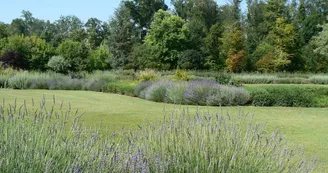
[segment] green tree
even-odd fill
[[[172,69],[176,68],[179,57],[180,52],[186,50],[185,46],[187,41],[187,37],[186,36],[188,31],[184,20],[178,16],[172,15],[168,12],[161,10],[154,14],[154,19],[148,33],[145,39],[145,43],[150,49],[153,54],[148,61],[150,62],[148,65],[153,68],[162,69]]]
[[[109,47],[109,49],[112,54],[111,58],[110,59],[110,65],[115,69],[119,68],[123,68],[128,64],[132,63],[131,54],[133,49],[133,45],[139,41],[138,35],[138,31],[137,31],[133,22],[131,22],[131,15],[129,9],[123,4],[121,4],[119,8],[115,11],[114,17],[110,22],[109,28],[110,34],[107,43]]]
[[[220,56],[221,52],[220,47],[221,49],[222,44],[222,40],[219,39],[222,38],[223,28],[221,25],[217,24],[214,24],[210,29],[204,40],[204,49],[206,56],[207,54],[205,65],[208,69],[214,70],[218,70],[223,68],[224,66],[224,59]]]
[[[10,35],[28,35],[28,29],[26,25],[26,24],[23,19],[21,19],[17,18],[19,19],[14,19],[11,23],[9,27],[9,31],[8,29]]]
[[[78,41],[80,42],[84,40],[87,36],[87,35],[84,29],[83,30],[84,25],[82,21],[77,17],[72,15],[68,15],[70,16],[61,16],[60,19],[59,19],[54,22],[56,31],[56,35],[54,36],[57,42],[61,43],[60,42],[66,39],[69,39],[74,41]]]
[[[24,61],[26,61],[28,65],[28,69],[39,70],[44,70],[46,69],[46,65],[49,59],[54,53],[54,51],[53,47],[44,40],[37,37],[36,36],[26,37],[22,35],[20,36],[16,35],[14,36],[10,36],[2,40],[0,45],[2,45],[0,49],[3,54],[7,52],[15,52],[19,53],[24,57]]]
[[[2,22],[0,22],[0,39],[4,38],[9,36],[8,29],[8,25]]]
[[[278,18],[277,17],[275,26],[272,29],[268,35],[265,39],[265,40],[263,44],[271,45],[269,46],[265,46],[268,47],[267,52],[263,52],[264,54],[261,58],[257,63],[259,70],[266,71],[274,71],[281,70],[289,64],[290,64],[293,57],[295,46],[296,33],[293,25],[291,24],[287,24],[283,18]]]
[[[222,56],[225,57],[227,69],[232,72],[239,72],[243,70],[244,70],[245,61],[244,44],[244,36],[242,30],[240,29],[236,26],[235,26],[231,28],[227,28],[223,35],[221,39],[222,43],[223,43],[221,47],[222,52]],[[239,61],[237,63],[236,59],[237,60]],[[238,57],[237,59],[234,57]],[[237,65],[234,64],[239,64]]]
[[[99,46],[101,46],[100,45],[108,34],[108,26],[104,23],[98,19],[96,18],[91,18],[86,22],[85,26],[87,33],[87,37],[88,41],[90,44],[91,48],[93,48],[93,49]]]
[[[86,67],[86,62],[88,54],[88,53],[84,51],[88,50],[83,46],[83,43],[71,40],[65,40],[57,47],[56,52],[57,54],[65,58],[65,59],[70,65],[69,71],[80,71],[85,69]]]
[[[46,70],[46,65],[48,62],[51,56],[53,56],[55,52],[54,48],[44,40],[40,38],[35,36],[32,36],[27,38],[31,45],[30,51],[31,53],[29,60],[30,64],[30,69],[35,70]]]
[[[245,43],[245,49],[247,56],[247,70],[254,70],[255,68],[255,64],[258,59],[254,57],[253,53],[254,53],[258,46],[260,45],[267,34],[267,27],[266,27],[264,15],[265,11],[265,3],[261,0],[247,0],[247,13],[246,20],[245,33],[247,37],[246,36]]]
[[[64,57],[60,56],[54,56],[52,57],[51,57],[47,64],[49,68],[58,73],[60,73],[67,74],[69,70],[70,65]]]
[[[207,30],[209,30],[211,26],[218,22],[218,8],[217,3],[213,0],[171,0],[171,3],[174,7],[174,12],[180,17],[188,21],[197,20],[201,22],[206,26]]]
[[[132,19],[136,21],[136,23],[140,25],[141,27],[145,27],[147,28],[150,26],[152,19],[153,16],[159,9],[166,10],[168,9],[168,6],[166,5],[164,0],[133,0],[131,1],[127,1],[125,2],[125,6],[130,10]]]
[[[275,27],[276,22],[277,18],[282,18],[286,19],[287,17],[288,9],[286,4],[287,2],[287,0],[267,0],[267,4],[265,6],[265,12],[264,17],[265,15],[265,21],[269,31],[273,28]]]
[[[328,41],[327,43],[328,37],[328,24],[324,24],[326,25],[320,26],[322,27],[322,31],[316,36],[313,38],[313,42],[316,47],[317,48],[313,51],[316,53],[327,58],[328,58]]]
[[[110,68],[109,59],[111,55],[111,54],[106,46],[102,45],[96,49],[91,51],[88,57],[88,71],[101,70],[109,70]]]

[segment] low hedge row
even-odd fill
[[[244,87],[250,92],[251,96],[249,103],[254,106],[273,106],[296,107],[323,107],[328,106],[328,87],[322,86],[308,85],[302,86],[304,85],[259,85],[251,86],[253,85],[248,85]]]

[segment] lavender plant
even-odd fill
[[[169,86],[173,85],[173,82],[166,80],[162,81],[160,81],[155,83],[147,88],[145,95],[145,97],[148,101],[149,100],[157,102],[165,102],[167,101],[166,94],[166,90]]]
[[[216,106],[221,106],[234,105],[232,106],[241,105],[245,105],[250,99],[250,95],[246,89],[232,86],[221,85],[214,81],[210,80],[196,80],[198,81],[182,82],[160,81],[151,85],[147,87],[146,92],[146,99],[153,101],[160,102],[167,102],[177,104],[205,105]],[[142,83],[137,86],[137,88],[141,88],[146,84]],[[142,98],[142,92],[140,92],[139,97]]]
[[[220,113],[213,114],[199,110],[193,114],[188,110],[174,110],[169,114],[164,114],[164,119],[153,123],[146,122],[137,129],[117,132],[110,135],[99,128],[95,131],[85,127],[80,123],[81,117],[77,111],[72,111],[70,106],[56,105],[55,96],[52,105],[47,105],[44,98],[38,106],[32,99],[32,106],[28,106],[25,102],[21,107],[15,103],[6,105],[4,101],[0,108],[0,172],[139,172],[206,172],[210,173],[219,172],[302,172],[306,173],[314,171],[316,167],[316,159],[309,159],[304,156],[302,150],[295,148],[290,148],[278,132],[267,132],[264,125],[255,124],[242,110],[236,115]]]
[[[180,104],[186,104],[185,95],[186,89],[187,91],[188,83],[186,82],[175,82],[174,84],[169,86],[166,90],[166,96],[169,103]]]

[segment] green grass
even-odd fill
[[[177,105],[169,105],[162,103],[156,103],[131,97],[112,94],[82,91],[59,91],[37,90],[12,90],[2,89],[0,92],[0,100],[5,99],[7,104],[13,103],[16,98],[20,105],[25,99],[29,105],[32,99],[39,101],[44,95],[48,103],[52,101],[55,95],[57,102],[64,101],[64,105],[68,106],[68,101],[72,106],[73,110],[79,109],[79,112],[85,112],[83,119],[86,125],[94,126],[99,125],[101,121],[103,126],[112,131],[119,130],[124,126],[127,128],[135,128],[145,121],[151,121],[155,119],[159,120],[163,118],[163,109],[170,110],[181,107]],[[273,107],[268,108],[260,107],[245,107],[241,109],[254,115],[254,119],[258,122],[268,122],[268,129],[272,129],[279,128],[286,136],[289,140],[289,144],[304,146],[306,154],[311,155],[317,155],[321,162],[320,167],[324,169],[328,169],[328,130],[327,126],[328,122],[328,108],[289,108],[281,107],[277,108]],[[221,109],[217,107],[201,107],[200,110],[215,112]],[[233,113],[239,110],[237,107],[228,107],[229,112]],[[194,111],[198,108],[194,106],[181,106],[185,108],[188,107],[190,111]],[[227,111],[227,108],[223,108],[223,111]]]

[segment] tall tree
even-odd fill
[[[77,17],[72,15],[68,15],[70,16],[61,16],[60,19],[56,20],[55,23],[56,28],[57,32],[55,36],[58,41],[61,42],[62,40],[69,39],[76,41],[81,41],[85,39],[86,38],[86,34],[83,28],[84,26],[83,22]]]
[[[264,71],[274,71],[283,70],[286,66],[290,64],[294,56],[295,44],[296,34],[294,26],[291,24],[286,23],[285,18],[277,18],[274,26],[261,45],[259,45],[257,52],[262,51],[263,53],[260,60],[256,63],[259,70]]]
[[[102,43],[109,31],[108,30],[108,26],[104,23],[98,19],[96,18],[91,18],[86,22],[85,26],[87,33],[87,35],[88,41],[91,47],[94,48],[98,47]]]
[[[128,8],[130,12],[131,18],[135,23],[139,30],[140,35],[140,39],[142,39],[143,40],[150,26],[154,15],[159,9],[166,10],[169,8],[168,7],[165,3],[165,0],[132,0],[130,1],[124,1],[124,5]]]
[[[211,26],[218,22],[218,8],[217,3],[213,0],[171,0],[171,3],[174,7],[174,12],[180,17],[188,21],[197,20],[201,21],[206,27],[208,31],[209,30]]]
[[[268,26],[268,30],[270,30],[275,27],[277,17],[278,18],[284,18],[286,21],[288,9],[286,5],[286,4],[288,0],[267,0],[267,3],[265,7],[265,12],[264,16],[265,16],[266,25]]]
[[[0,39],[4,38],[9,36],[8,29],[8,25],[2,22],[0,22]]]
[[[262,0],[247,0],[247,14],[245,30],[246,37],[245,42],[245,48],[247,56],[247,70],[253,70],[255,67],[256,60],[253,55],[254,52],[261,43],[267,34],[267,29],[264,16],[265,10],[264,12],[265,4]]]
[[[186,32],[188,32],[187,27],[185,27],[185,21],[181,18],[177,16],[171,14],[160,9],[154,16],[154,21],[153,21],[148,34],[145,39],[145,43],[150,49],[154,54],[147,60],[145,60],[149,67],[160,69],[173,69],[177,67],[177,65],[180,53],[187,49],[185,47],[187,41]]]
[[[139,38],[138,37],[138,33],[136,29],[133,21],[131,21],[131,14],[130,9],[126,7],[124,3],[122,3],[118,9],[116,9],[114,16],[110,22],[109,29],[110,27],[110,35],[108,41],[109,49],[112,54],[111,58],[110,59],[110,64],[114,69],[119,68],[124,68],[127,64],[132,63],[131,60],[131,54],[133,49],[133,45],[138,42]]]

